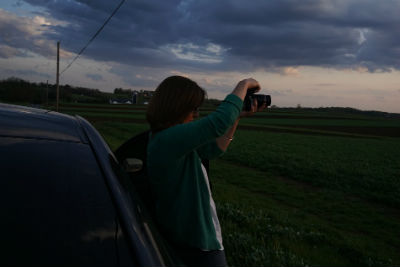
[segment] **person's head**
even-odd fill
[[[170,127],[174,125],[191,121],[198,116],[198,109],[204,100],[206,96],[205,90],[198,86],[197,83],[187,78],[179,76],[171,76],[162,81],[160,85],[156,89],[150,102],[147,111],[147,120],[149,123],[152,131],[156,132]]]

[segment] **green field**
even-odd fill
[[[222,227],[225,248],[229,266],[400,266],[400,119],[342,113],[305,111],[301,109],[285,111],[272,109],[241,121],[234,140],[226,153],[218,160],[211,162],[210,177]],[[81,105],[65,105],[61,105],[61,112],[81,115],[93,123],[113,150],[132,136],[149,128],[145,122],[145,106]]]

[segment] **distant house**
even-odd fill
[[[109,102],[111,104],[132,104],[132,100],[130,99],[110,99]]]
[[[137,91],[138,90],[129,91],[133,94],[132,95],[131,98],[127,98],[125,94],[125,98],[121,98],[121,96],[118,98],[113,98],[109,100],[109,103],[112,104],[148,104],[148,103],[153,95],[154,92],[152,91],[147,91],[143,90]],[[117,89],[120,90],[125,90],[123,89]],[[130,90],[132,89],[127,89]]]
[[[132,101],[135,104],[148,104],[148,103],[153,95],[154,91],[150,91],[142,90],[139,91],[135,90],[134,92],[133,90]]]

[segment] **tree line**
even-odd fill
[[[0,81],[0,100],[4,102],[15,103],[24,103],[41,104],[56,102],[56,84],[34,83],[15,77],[11,77]],[[75,87],[67,84],[59,86],[60,102],[101,103],[107,103],[112,94],[103,92],[97,89],[92,89],[81,87]]]

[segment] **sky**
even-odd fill
[[[273,104],[279,107],[350,107],[359,109],[400,113],[400,0],[173,0],[126,0],[110,21],[79,58],[66,70],[68,65],[111,14],[121,1],[116,0],[2,0],[0,4],[0,79],[16,77],[35,82],[55,83],[57,41],[60,41],[60,84],[96,88],[110,93],[116,88],[154,90],[163,79],[172,75],[182,75],[192,79],[208,91],[208,97],[220,99],[232,91],[238,81],[250,77],[257,79],[262,87],[261,93],[271,95]]]

